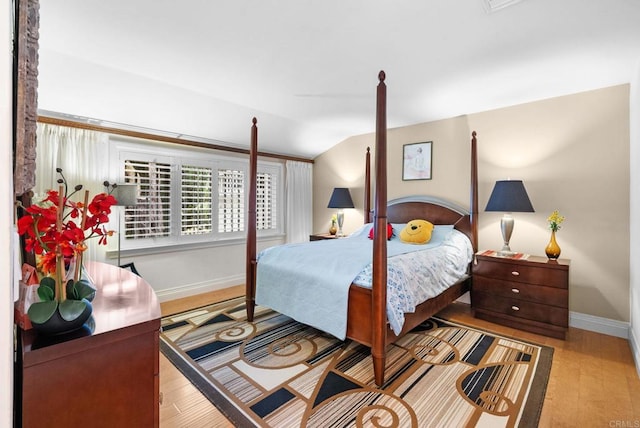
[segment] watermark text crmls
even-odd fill
[[[609,427],[614,428],[640,428],[640,419],[636,420],[613,420],[609,421]]]

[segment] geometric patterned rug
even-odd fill
[[[161,351],[236,426],[291,427],[347,427],[351,426],[420,427],[537,427],[551,365],[553,348],[504,337],[433,317],[387,348],[385,384],[380,388],[375,385],[369,348],[350,341],[342,341],[266,308],[257,306],[252,324],[246,321],[245,303],[242,297],[162,318]]]

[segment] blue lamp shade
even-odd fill
[[[510,240],[514,226],[514,219],[511,212],[534,212],[533,208],[526,191],[523,182],[519,180],[505,180],[501,181],[497,181],[484,211],[500,211],[504,213],[501,222],[501,229],[504,245],[497,255],[504,256],[510,256],[514,254],[509,245]]]
[[[523,183],[521,180],[503,180],[496,182],[486,207],[484,211],[515,212],[535,212],[531,203]]]
[[[336,208],[340,209],[345,208],[355,208],[348,188],[334,188],[334,189],[327,207],[330,208]]]

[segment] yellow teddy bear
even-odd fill
[[[399,236],[401,241],[405,243],[416,244],[424,244],[429,242],[431,238],[434,227],[433,224],[425,220],[417,219],[409,221],[401,231]]]

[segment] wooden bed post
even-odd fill
[[[477,146],[476,131],[472,131],[471,148],[471,186],[470,193],[471,197],[470,204],[470,221],[472,240],[472,244],[474,253],[478,251],[478,179],[477,156]]]
[[[364,196],[365,224],[373,220],[374,234],[372,256],[372,285],[370,293],[352,284],[349,293],[347,328],[347,338],[371,346],[375,383],[381,387],[385,379],[386,349],[388,341],[401,336],[389,332],[387,321],[387,225],[390,219],[397,222],[408,221],[406,216],[418,209],[410,202],[406,212],[399,212],[399,204],[394,204],[388,211],[387,190],[387,158],[386,77],[384,71],[380,71],[376,97],[375,177],[374,208],[371,215],[371,149],[367,147],[365,170],[365,192]],[[257,119],[253,118],[251,138],[247,227],[246,278],[246,301],[247,319],[252,322],[254,318],[257,269],[256,235],[257,237],[256,210],[257,195],[256,191],[257,173]],[[415,312],[407,315],[407,320],[412,317],[411,323],[403,326],[403,333],[410,330],[457,298],[468,288],[470,280],[467,278],[457,283],[444,293],[420,304]],[[472,131],[471,144],[471,187],[470,192],[469,229],[465,219],[459,229],[470,236],[474,252],[478,249],[478,180],[476,131]],[[425,204],[437,217],[445,216],[448,225],[454,217],[459,219],[460,212],[444,205]]]
[[[378,386],[382,386],[384,379],[386,352],[387,317],[386,312],[387,276],[387,181],[386,112],[386,88],[384,71],[379,72],[379,83],[377,88],[376,123],[376,172],[375,183],[376,187],[375,198],[373,258],[372,301],[372,315],[373,333],[371,351],[373,360],[375,381]]]
[[[364,225],[372,221],[371,216],[371,187],[370,164],[370,147],[367,147],[366,151],[365,168],[364,196]]]
[[[257,236],[256,210],[257,164],[257,118],[252,118],[250,156],[249,163],[249,185],[247,226],[246,265],[246,278],[245,291],[247,318],[249,322],[253,321],[255,305],[256,277],[256,269],[257,265],[256,256],[256,234]]]

